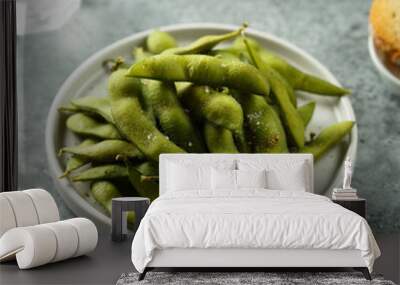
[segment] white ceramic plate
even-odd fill
[[[110,225],[110,219],[88,194],[89,190],[88,183],[72,183],[67,179],[58,179],[64,168],[64,160],[57,155],[59,149],[64,146],[77,144],[77,139],[71,132],[66,129],[65,122],[66,117],[58,112],[59,107],[68,104],[71,99],[88,95],[105,96],[107,79],[102,67],[102,62],[107,59],[114,58],[121,55],[129,58],[133,47],[142,45],[150,30],[127,37],[94,54],[76,69],[63,84],[53,102],[48,117],[46,131],[46,149],[50,170],[55,180],[59,192],[67,204],[76,215],[89,217],[99,225]],[[342,162],[346,156],[350,156],[354,162],[357,148],[357,126],[354,126],[350,138],[338,145],[315,164],[315,193],[322,194],[328,194],[333,185],[339,185],[342,178]],[[319,62],[304,51],[282,39],[266,33],[248,29],[246,34],[256,39],[266,48],[284,57],[290,62],[303,70],[321,77],[334,83],[339,84],[335,77]],[[321,96],[317,96],[299,92],[299,105],[310,99],[317,101],[317,106],[312,120],[307,129],[307,133],[313,132],[318,133],[323,128],[333,123],[345,120],[356,121],[349,97],[337,98],[329,98]],[[197,24],[184,24],[162,27],[161,30],[170,32],[178,41],[182,45],[192,41],[203,35],[225,33],[239,27],[229,25],[195,23]]]

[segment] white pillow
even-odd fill
[[[309,166],[302,160],[276,158],[276,160],[268,159],[270,160],[254,159],[240,159],[238,162],[238,169],[241,170],[253,170],[251,171],[266,169],[267,173],[267,188],[273,190],[303,191],[310,189],[309,185],[313,182],[309,180]]]
[[[292,169],[289,171],[271,170],[267,171],[268,188],[274,190],[300,191],[305,192],[308,184],[305,173],[305,169],[304,165]]]
[[[211,189],[211,179],[210,175],[211,169],[210,167],[188,166],[183,165],[174,163],[168,163],[168,171],[167,187],[168,191],[181,191],[197,189],[197,190],[202,189]]]
[[[267,188],[267,172],[265,169],[260,171],[258,170],[236,170],[236,175],[237,187],[240,188]]]
[[[221,190],[230,191],[236,190],[237,186],[236,179],[236,170],[226,169],[220,169],[212,168],[212,189],[215,191]]]

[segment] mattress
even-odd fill
[[[250,189],[228,193],[223,191],[220,196],[199,196],[197,190],[166,193],[155,200],[141,222],[132,244],[132,261],[137,271],[142,272],[153,258],[155,250],[175,248],[186,249],[230,248],[261,249],[308,249],[359,250],[367,267],[372,271],[374,260],[381,254],[366,219],[334,203],[326,197],[305,192]]]

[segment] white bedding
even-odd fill
[[[155,249],[176,248],[270,248],[279,249],[283,248],[296,249],[359,249],[367,267],[372,271],[374,260],[381,254],[366,220],[354,213],[332,202],[326,197],[305,192],[252,189],[233,192],[221,192],[219,197],[205,195],[199,196],[197,191],[191,191],[166,193],[154,201],[141,222],[132,244],[132,261],[136,269],[141,273],[152,258]]]

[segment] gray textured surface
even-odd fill
[[[145,279],[137,282],[138,274],[136,273],[123,274],[118,281],[117,285],[153,284],[163,285],[164,284],[207,284],[220,285],[251,284],[280,285],[318,284],[335,285],[342,284],[365,285],[369,284],[374,285],[396,285],[392,282],[384,279],[380,276],[374,276],[372,281],[365,280],[361,273],[349,272],[296,272],[239,272],[235,273],[229,272],[228,273],[218,272],[207,273],[203,272],[181,272],[175,273],[151,272],[147,274]]]
[[[213,0],[191,1],[177,0],[173,1],[83,0],[81,10],[63,27],[58,31],[32,35],[18,39],[18,75],[21,80],[19,86],[20,130],[20,188],[24,188],[40,186],[50,190],[56,197],[63,217],[68,217],[72,215],[56,194],[48,169],[44,148],[44,129],[47,114],[52,100],[63,81],[80,63],[93,53],[117,40],[136,32],[163,25],[190,22],[213,22],[233,24],[239,24],[246,20],[250,22],[252,28],[272,33],[288,40],[309,52],[329,68],[342,84],[353,90],[352,99],[358,122],[360,139],[359,151],[354,180],[354,187],[358,188],[361,196],[368,200],[368,219],[375,231],[392,232],[400,232],[400,116],[398,112],[400,105],[400,96],[392,95],[385,91],[381,81],[370,60],[367,48],[369,0],[344,0],[328,2],[324,0],[302,1],[291,0],[287,1],[270,0],[250,1]]]
[[[115,284],[123,272],[134,271],[134,267],[130,261],[130,249],[132,238],[131,236],[126,242],[116,243],[111,241],[110,236],[100,235],[96,250],[86,255],[26,270],[19,270],[16,261],[12,261],[0,264],[0,285],[42,285],[47,284],[51,285],[58,284],[76,284],[80,285],[85,284],[101,285],[106,284]]]

